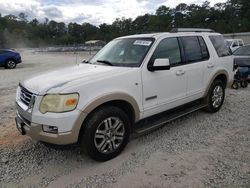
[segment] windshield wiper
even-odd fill
[[[97,60],[97,62],[105,64],[112,66],[114,66],[112,63],[106,60]]]
[[[88,64],[90,62],[86,60],[84,60],[80,63],[84,63]]]

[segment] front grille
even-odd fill
[[[20,86],[20,99],[25,105],[29,106],[32,99],[33,93],[24,88],[25,87]]]

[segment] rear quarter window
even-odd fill
[[[209,36],[209,38],[211,41],[219,57],[222,57],[231,55],[231,51],[230,50],[226,45],[224,41],[224,38],[220,35],[212,35],[214,36]]]

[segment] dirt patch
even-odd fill
[[[12,122],[5,123],[1,123],[0,126],[0,147],[3,148],[10,147],[14,147],[21,146],[24,142],[25,141],[26,141],[30,138],[21,135],[18,131],[17,129],[14,121],[10,121]]]

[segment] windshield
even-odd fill
[[[91,59],[90,59],[89,63],[93,64],[97,64],[101,63],[102,64],[118,66],[131,67],[139,67],[141,64],[148,51],[152,45],[155,39],[151,38],[125,38],[123,39],[116,39],[110,42]]]
[[[247,55],[245,56],[250,55],[250,44],[249,46],[245,46],[238,48],[235,52],[234,50],[233,55],[243,55],[241,56]]]

